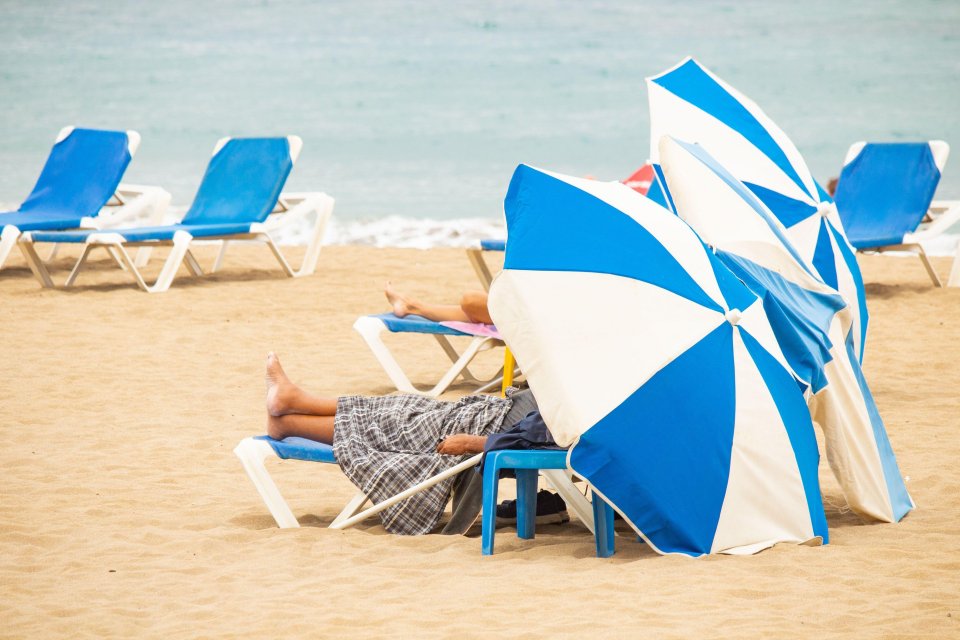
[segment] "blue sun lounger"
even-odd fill
[[[536,477],[539,470],[561,495],[572,510],[595,535],[597,556],[608,557],[614,553],[613,512],[604,501],[598,500],[592,504],[575,488],[566,474],[566,451],[540,451],[502,450],[490,453],[484,470],[483,523],[482,555],[492,555],[494,540],[494,517],[497,495],[496,484],[502,470],[517,469],[518,489],[518,536],[527,539],[534,538],[536,499]],[[295,437],[276,440],[264,435],[244,438],[233,450],[279,528],[298,528],[299,523],[263,464],[267,458],[337,464],[333,446],[307,439]],[[451,468],[376,505],[363,509],[369,498],[362,491],[358,491],[329,526],[333,529],[348,528],[416,493],[479,464],[483,454],[476,454]]]
[[[921,243],[935,238],[960,220],[960,202],[933,203],[934,195],[949,154],[949,146],[943,140],[918,143],[856,143],[850,147],[838,183],[834,198],[848,239],[858,250],[878,251],[897,250],[914,252],[920,257],[933,283],[941,287],[941,282]],[[960,284],[960,273],[951,276],[952,284]]]
[[[65,127],[59,133],[33,190],[16,211],[0,213],[0,269],[22,234],[26,232],[86,228],[94,229],[160,219],[171,197],[160,188],[120,184],[123,175],[139,145],[140,135],[134,131],[118,131]]]
[[[502,370],[489,379],[478,378],[467,367],[480,352],[504,345],[497,337],[473,335],[415,315],[400,318],[391,313],[360,316],[353,326],[366,343],[398,391],[436,397],[441,394],[460,377],[468,383],[478,385],[474,392],[482,392],[498,386],[502,380]],[[432,388],[422,388],[413,384],[383,340],[383,332],[432,335],[453,364]],[[463,352],[458,352],[450,342],[449,337],[462,337],[473,338]]]
[[[71,287],[91,252],[98,247],[107,250],[117,263],[132,274],[140,288],[150,293],[165,291],[169,288],[180,265],[184,263],[195,276],[204,272],[190,250],[193,241],[251,241],[268,245],[287,275],[294,278],[314,272],[319,254],[324,228],[332,212],[333,199],[323,193],[281,194],[282,189],[302,146],[301,138],[290,136],[275,138],[224,138],[217,143],[194,201],[180,223],[153,227],[113,229],[108,231],[40,232],[24,234],[19,241],[43,287],[52,287],[53,283],[35,251],[35,243],[76,243],[86,245],[65,285]],[[271,236],[277,229],[267,218],[274,212],[282,215],[283,225],[303,219],[313,220],[303,265],[296,271],[289,265]],[[169,246],[171,250],[155,283],[148,285],[126,251],[125,247],[156,247]]]

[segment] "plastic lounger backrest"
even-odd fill
[[[835,201],[849,240],[855,247],[860,248],[900,244],[906,234],[916,230],[929,207],[940,179],[940,173],[929,143],[871,143],[863,146],[862,150],[844,166],[838,182]]]
[[[214,223],[263,222],[274,209],[293,164],[288,138],[236,138],[228,140],[211,158],[194,201],[183,220],[183,224],[209,224]]]
[[[130,140],[126,132],[119,131],[73,128],[54,145],[32,192],[19,208],[19,212],[58,215],[95,216],[114,194],[131,159]]]

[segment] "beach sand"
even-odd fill
[[[278,530],[231,451],[240,439],[264,431],[264,355],[277,350],[290,377],[320,394],[389,393],[388,380],[351,326],[357,315],[387,310],[381,291],[386,280],[413,294],[450,302],[477,283],[461,249],[410,250],[325,247],[316,276],[295,280],[282,278],[264,248],[236,247],[221,273],[201,279],[180,278],[169,293],[147,296],[107,262],[81,276],[82,289],[42,291],[17,255],[0,275],[0,302],[7,376],[0,386],[0,423],[6,444],[0,452],[0,637],[360,637],[477,638],[494,636],[615,637],[960,637],[960,289],[933,289],[917,259],[862,256],[871,316],[865,369],[917,508],[899,524],[864,524],[848,511],[824,460],[820,470],[832,542],[823,548],[782,545],[750,557],[663,557],[623,536],[613,559],[596,559],[591,535],[578,523],[540,527],[535,540],[518,541],[513,528],[500,529],[494,557],[481,557],[479,536],[395,538],[374,520],[344,532],[325,529],[355,490],[333,465],[275,461],[269,468],[303,527]],[[421,381],[443,364],[443,354],[427,338],[391,336],[399,357]],[[214,259],[209,247],[198,254],[205,265]],[[498,359],[492,353],[482,365],[492,369]]]

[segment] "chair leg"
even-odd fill
[[[597,557],[605,558],[614,555],[615,551],[614,518],[614,514],[612,509],[606,501],[595,492],[592,498],[595,528],[595,544]]]
[[[20,250],[32,272],[43,288],[52,288],[54,284],[48,270],[36,250],[34,243],[31,241],[19,241]]]
[[[467,250],[467,256],[477,276],[485,290],[489,291],[493,277],[490,270],[483,257],[483,253],[481,249],[472,248]]]
[[[333,521],[330,526],[332,528],[338,528],[342,523],[358,513],[368,500],[368,496],[362,491],[358,491],[345,506],[341,512]]]
[[[925,251],[921,245],[916,244],[917,252],[929,276],[936,287],[944,287],[939,277],[929,259]]]
[[[21,234],[18,228],[11,225],[4,225],[0,234],[0,268],[2,268],[9,254],[17,242]]]
[[[484,466],[483,477],[483,498],[481,519],[482,523],[481,555],[493,555],[495,537],[496,515],[496,506],[498,501],[499,467],[499,458],[495,452],[488,455]]]
[[[64,286],[68,287],[74,284],[80,272],[83,268],[90,254],[99,245],[85,244],[83,252],[71,271],[66,281]],[[111,255],[116,259],[116,257],[111,251]]]
[[[960,245],[958,245],[954,258],[952,266],[947,285],[949,287],[960,287]]]
[[[517,489],[517,536],[522,539],[531,539],[535,538],[537,482],[538,474],[536,469],[515,469]],[[495,512],[496,505],[493,506]]]
[[[299,528],[299,523],[286,503],[266,469],[264,465],[265,458],[269,456],[275,456],[273,449],[265,442],[251,438],[244,438],[233,451],[241,461],[246,472],[277,524],[281,528]]]

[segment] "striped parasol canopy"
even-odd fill
[[[715,255],[761,298],[781,348],[796,377],[808,387],[808,404],[812,417],[824,430],[827,458],[852,509],[865,518],[889,522],[898,521],[913,508],[880,415],[849,339],[850,310],[833,288],[828,287],[789,242],[784,227],[758,197],[730,173],[702,147],[663,136],[659,144],[661,167],[674,211],[715,251]]]
[[[695,60],[688,57],[669,70],[647,79],[651,124],[651,159],[659,164],[658,142],[664,135],[702,146],[732,174],[758,196],[784,226],[790,242],[826,284],[838,291],[851,308],[852,319],[851,336],[858,358],[862,361],[868,318],[863,282],[853,248],[847,240],[835,204],[814,179],[800,153],[786,135],[754,102],[726,83]]]
[[[720,263],[682,220],[624,185],[564,176],[522,165],[516,169],[504,202],[509,236],[504,268],[491,287],[489,302],[492,317],[523,370],[554,440],[569,448],[568,466],[611,504],[654,549],[664,554],[752,553],[780,542],[806,543],[826,541],[827,529],[817,475],[819,456],[810,416],[799,388],[778,345],[760,300]]]

